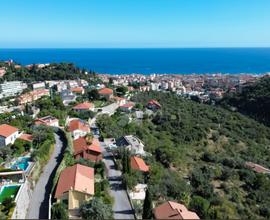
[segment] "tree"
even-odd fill
[[[52,210],[50,211],[52,211],[51,216],[52,214],[51,218],[54,219],[68,219],[68,214],[66,205],[60,202],[61,203],[57,203],[52,206]]]
[[[93,143],[93,139],[94,137],[92,133],[88,133],[85,138],[87,145],[91,145]]]
[[[80,207],[80,213],[83,219],[88,219],[92,220],[98,219],[96,220],[111,219],[113,216],[113,214],[111,206],[107,204],[105,204],[101,198],[93,197],[94,198],[90,201],[84,204]]]
[[[117,95],[122,96],[123,96],[127,93],[128,89],[126,86],[122,86],[117,88],[116,87],[116,91]]]
[[[88,96],[89,100],[93,100],[91,101],[95,100],[98,100],[100,97],[98,91],[99,90],[94,89],[90,91],[88,91]]]
[[[191,201],[190,204],[190,208],[194,210],[201,218],[207,218],[208,216],[208,210],[210,205],[209,201],[208,201],[205,199],[199,196],[194,196]]]
[[[143,206],[143,210],[142,219],[151,219],[152,217],[152,210],[153,206],[152,201],[152,196],[148,188],[146,191],[146,193],[145,198]]]

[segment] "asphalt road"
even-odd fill
[[[107,168],[108,172],[107,174],[110,185],[110,193],[112,197],[113,195],[114,201],[113,209],[114,215],[114,219],[134,219],[134,211],[132,208],[127,196],[127,193],[124,188],[122,184],[122,178],[121,180],[122,175],[121,171],[115,169],[115,165],[113,160],[111,154],[107,152],[104,148],[104,143],[102,142],[101,144],[103,152],[103,156],[104,158],[103,160]]]
[[[43,172],[40,177],[36,185],[32,195],[27,215],[27,219],[48,219],[49,199],[53,183],[53,179],[58,166],[61,162],[63,156],[65,145],[64,139],[63,141],[58,134],[55,134],[55,137],[56,143],[54,151],[49,161],[45,167],[44,166]]]

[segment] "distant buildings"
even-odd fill
[[[27,84],[24,83],[20,81],[8,81],[10,82],[5,82],[2,84],[0,84],[0,98],[15,96],[19,94],[25,89],[27,88]]]
[[[20,134],[19,133],[19,129],[16,129],[18,128],[6,124],[2,124],[1,126],[0,124],[0,147],[6,146],[10,144],[13,144],[17,138],[18,138]]]
[[[44,96],[50,96],[50,93],[48,89],[37,89],[39,90],[35,90],[28,93],[26,93],[18,97],[18,99],[17,99],[19,104],[23,104],[30,103],[39,99]]]
[[[200,219],[198,215],[194,212],[188,210],[185,206],[185,205],[171,201],[168,201],[156,207],[153,212],[155,220],[156,219],[184,219],[182,220],[189,219]]]

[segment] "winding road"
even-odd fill
[[[49,199],[51,191],[53,184],[53,179],[55,175],[57,169],[62,159],[66,144],[64,140],[59,134],[55,133],[55,138],[56,142],[55,147],[50,159],[47,164],[44,168],[42,173],[36,185],[32,195],[27,215],[27,219],[48,219],[49,201]]]

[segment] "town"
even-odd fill
[[[134,98],[139,93],[157,92],[173,94],[187,100],[214,105],[226,94],[241,91],[242,87],[251,84],[268,75],[237,74],[173,75],[162,74],[142,75],[138,74],[118,75],[95,74],[80,69],[79,74],[72,79],[65,76],[61,79],[34,80],[30,81],[16,78],[16,74],[25,74],[32,71],[53,71],[62,67],[55,64],[44,64],[21,66],[10,60],[5,62],[0,62],[0,145],[0,176],[1,186],[0,190],[1,218],[16,219],[47,219],[76,219],[81,218],[86,219],[92,215],[91,219],[196,219],[205,218],[200,201],[194,199],[189,203],[190,197],[186,195],[172,197],[172,193],[166,198],[160,194],[159,199],[153,198],[148,184],[152,171],[155,178],[159,179],[154,157],[146,143],[137,135],[132,132],[132,126],[117,136],[109,135],[112,130],[106,131],[108,120],[119,120],[116,122],[124,128],[128,124],[140,125],[147,122],[148,118],[153,118],[160,113],[164,105],[155,98],[148,98],[143,103]],[[268,168],[251,161],[246,161],[246,168],[257,173],[270,174]],[[176,169],[167,159],[161,158],[165,167],[170,167],[171,172]],[[187,186],[191,183],[185,176]]]

